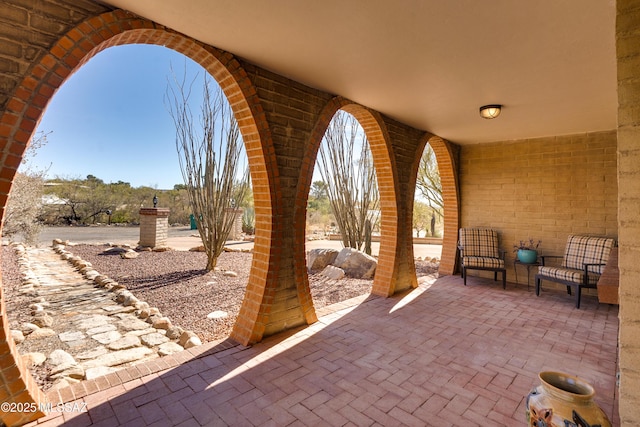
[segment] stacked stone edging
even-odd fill
[[[200,338],[193,331],[186,331],[178,326],[174,326],[169,318],[162,315],[157,307],[152,307],[146,302],[140,300],[136,297],[123,285],[100,273],[95,270],[90,262],[86,261],[66,250],[66,243],[60,239],[54,239],[52,244],[53,250],[70,263],[88,280],[93,281],[96,286],[105,289],[114,293],[115,297],[115,301],[124,306],[133,306],[135,309],[135,315],[140,319],[152,325],[156,329],[161,329],[166,331],[167,338],[177,341],[179,345],[186,349],[202,344]]]

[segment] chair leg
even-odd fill
[[[535,280],[535,288],[536,296],[538,296],[540,295],[541,285],[541,279],[538,277],[536,277]]]
[[[503,289],[506,289],[506,269],[504,270],[502,270],[502,275]]]
[[[578,309],[580,308],[581,294],[581,286],[577,286],[576,293],[576,309]]]
[[[494,281],[497,281],[497,275],[498,271],[496,271],[498,270],[494,271]]]
[[[466,269],[467,268],[463,267],[463,271],[462,276],[463,274],[463,281],[465,287],[467,284],[467,274]]]
[[[569,295],[573,295],[572,294],[571,286],[567,285],[567,291]]]

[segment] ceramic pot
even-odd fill
[[[537,251],[534,250],[520,249],[517,252],[517,256],[519,260],[521,263],[530,264],[535,263],[537,260]]]
[[[592,386],[580,378],[559,372],[545,371],[539,374],[541,385],[533,389],[528,396],[526,402],[527,426],[532,427],[579,427],[583,426],[600,427],[611,427],[611,423],[604,412],[593,400],[595,392]]]

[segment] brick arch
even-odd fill
[[[351,114],[356,118],[364,130],[369,142],[377,177],[381,211],[381,235],[379,263],[375,276],[372,293],[383,296],[391,296],[395,291],[399,261],[396,257],[398,240],[398,199],[398,182],[394,158],[386,126],[380,114],[342,97],[335,97],[324,106],[310,137],[310,143],[305,154],[297,190],[294,218],[295,228],[295,245],[298,249],[294,256],[296,282],[298,286],[298,296],[309,323],[316,320],[309,288],[304,247],[305,241],[306,208],[317,154],[323,137],[332,118],[339,109]]]
[[[275,198],[278,186],[275,156],[269,129],[254,86],[237,60],[230,54],[205,45],[165,27],[119,10],[90,18],[68,32],[35,64],[7,102],[6,110],[0,118],[0,145],[4,148],[0,158],[0,217],[3,217],[12,182],[30,138],[51,98],[68,77],[99,52],[113,46],[129,44],[151,44],[164,46],[181,53],[203,66],[218,82],[230,103],[240,127],[248,157],[254,189],[254,199],[256,214],[256,238],[249,284],[238,321],[233,332],[233,338],[245,344],[256,340],[256,325],[259,314],[256,306],[260,305],[265,293],[272,292],[277,274],[273,266],[277,264],[278,252],[273,250],[282,240],[280,226],[272,220],[277,217]],[[8,352],[13,358],[10,375],[14,382],[8,386],[14,398],[43,400],[43,396],[20,359],[10,334],[4,308],[0,306],[3,316],[0,325],[0,347],[3,355]],[[29,417],[6,421],[15,424],[27,421]]]
[[[410,188],[416,188],[417,174],[422,154],[427,144],[431,145],[436,157],[442,185],[444,209],[444,227],[443,244],[439,272],[442,275],[454,273],[456,264],[457,236],[459,225],[459,190],[456,169],[456,159],[450,143],[437,136],[427,133],[421,139],[418,145],[412,170],[412,181]]]

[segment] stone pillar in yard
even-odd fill
[[[242,239],[242,230],[243,208],[227,208],[225,211],[226,215],[234,215],[234,220],[229,235],[227,239],[229,240],[233,240],[237,241]]]
[[[140,214],[140,238],[139,245],[144,247],[159,248],[167,247],[168,231],[168,218],[170,210],[167,208],[141,208],[139,212]]]

